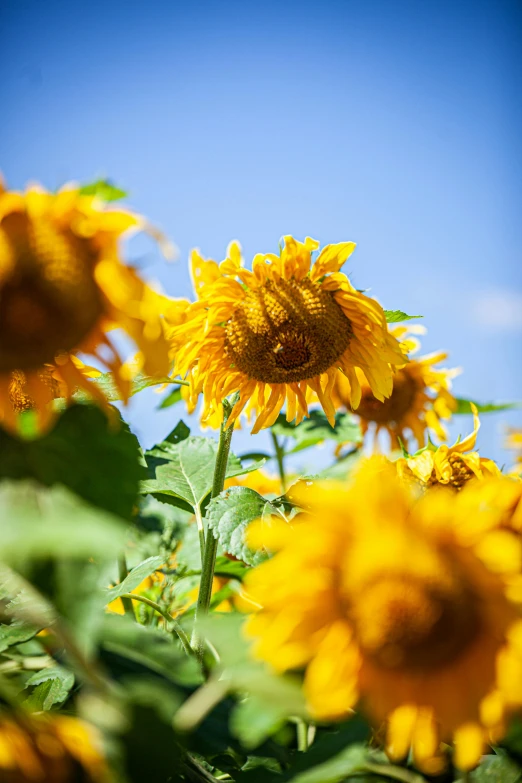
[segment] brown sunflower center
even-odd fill
[[[96,254],[90,240],[77,237],[68,229],[59,230],[48,222],[41,220],[29,220],[25,214],[11,213],[4,218],[0,227],[0,270],[5,253],[6,259],[5,267],[11,269],[4,279],[0,279],[0,372],[35,369],[45,363],[52,362],[58,353],[71,350],[77,346],[93,327],[102,312],[103,305],[99,290],[93,276]]]
[[[450,481],[444,486],[448,486],[458,491],[462,489],[466,482],[474,478],[475,476],[474,472],[469,468],[459,453],[452,453],[448,458],[452,471]],[[438,480],[435,469],[428,480],[428,486],[440,485],[442,483]]]
[[[306,278],[300,281],[294,280],[267,281],[262,287],[248,292],[226,325],[226,349],[235,366],[250,378],[267,383],[280,383],[295,382],[311,378],[324,372],[337,362],[348,346],[352,333],[351,325],[331,293],[324,290]]]
[[[457,657],[475,637],[478,630],[479,620],[477,603],[474,595],[457,577],[448,584],[447,580],[432,580],[425,582],[410,575],[386,576],[366,586],[359,596],[351,614],[354,622],[359,643],[364,652],[381,666],[391,669],[425,670],[441,666]]]
[[[361,401],[356,413],[363,419],[381,424],[399,423],[411,409],[419,388],[419,382],[406,367],[398,371],[394,376],[392,393],[390,397],[381,402],[374,397],[370,388],[366,386],[363,387]]]

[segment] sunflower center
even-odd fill
[[[234,365],[252,379],[267,383],[284,383],[305,380],[323,373],[338,361],[348,346],[352,333],[351,325],[331,293],[323,290],[306,277],[303,281],[291,280],[268,281],[259,288],[248,292],[226,325],[226,350]]]
[[[459,492],[462,489],[466,482],[475,477],[474,472],[466,464],[459,453],[452,453],[448,459],[452,471],[450,481],[445,485],[452,487]],[[434,470],[431,476],[428,480],[428,486],[441,485]]]
[[[387,669],[413,669],[424,670],[442,666],[457,657],[476,635],[478,628],[478,610],[475,598],[458,577],[449,583],[445,580],[430,580],[426,582],[409,575],[380,578],[365,587],[359,596],[352,613],[360,646],[368,656]]]
[[[43,220],[29,220],[25,214],[11,213],[5,217],[0,227],[1,254],[7,253],[13,262],[11,270],[0,283],[0,372],[35,369],[43,364],[52,362],[57,354],[74,349],[90,331],[102,313],[103,303],[93,275],[96,253],[89,239],[79,238],[67,229],[59,230]]]
[[[366,420],[381,424],[394,423],[400,422],[412,407],[419,388],[418,382],[411,374],[406,367],[398,371],[394,376],[392,393],[390,397],[381,402],[375,398],[370,388],[366,386],[363,387],[361,401],[356,411],[357,415]]]

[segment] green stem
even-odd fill
[[[275,452],[275,456],[277,463],[281,482],[282,490],[283,494],[285,494],[287,489],[286,482],[286,476],[284,466],[284,450],[280,444],[276,434],[271,430],[270,432]]]
[[[124,581],[128,574],[128,568],[126,560],[125,554],[122,554],[119,558],[118,564],[119,566],[119,577],[120,583]],[[133,601],[122,597],[122,602],[125,614],[129,615],[136,619],[132,602]]]
[[[172,615],[171,615],[158,604],[147,597],[136,594],[126,593],[119,597],[123,598],[140,602],[146,604],[152,608],[172,624],[174,630],[180,640],[185,652],[190,655],[194,653],[187,635]]]
[[[204,640],[199,632],[198,627],[200,621],[209,611],[218,541],[211,530],[207,530],[199,591],[195,615],[194,629],[191,641],[192,646],[199,660],[203,664],[205,645]],[[220,429],[220,434],[216,458],[211,495],[211,499],[217,497],[224,488],[228,460],[234,425],[227,426],[228,419],[237,398],[237,394],[230,400],[223,400],[224,419]]]
[[[194,508],[199,537],[200,553],[201,563],[203,566],[205,547],[205,539],[206,539],[203,520],[201,512],[201,508],[198,503]]]
[[[301,719],[297,719],[296,723],[297,727],[297,743],[299,752],[306,752],[308,749],[308,726],[305,721]]]

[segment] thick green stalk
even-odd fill
[[[207,530],[198,599],[196,607],[194,628],[191,645],[201,663],[203,663],[205,647],[204,641],[199,632],[198,627],[199,622],[208,612],[210,604],[218,541],[211,530]],[[224,419],[220,429],[220,434],[214,472],[211,499],[216,497],[223,491],[234,425],[227,426],[228,419],[236,400],[237,394],[230,400],[223,400]]]

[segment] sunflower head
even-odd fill
[[[418,482],[424,487],[444,486],[459,491],[472,479],[481,479],[493,476],[500,476],[500,470],[493,460],[480,457],[474,449],[477,435],[480,424],[476,406],[471,404],[474,420],[474,430],[470,435],[450,446],[444,445],[435,448],[431,444],[414,455],[399,459],[396,464],[399,475],[406,481]]]
[[[519,609],[509,594],[514,579],[521,577],[522,543],[519,537],[501,527],[494,511],[470,502],[465,491],[455,498],[443,490],[429,492],[419,499],[398,479],[394,467],[382,459],[368,460],[350,484],[315,484],[301,487],[301,502],[308,512],[300,521],[272,530],[260,521],[249,529],[249,543],[255,547],[261,540],[276,556],[249,572],[245,585],[249,595],[262,608],[247,621],[247,634],[255,639],[255,654],[269,661],[277,670],[304,669],[304,688],[312,714],[323,720],[346,716],[357,704],[377,725],[386,724],[388,753],[394,758],[404,757],[412,746],[418,767],[431,773],[440,767],[440,743],[455,741],[457,766],[468,768],[477,763],[490,731],[501,732],[507,712],[522,702],[522,649],[512,641],[520,631]]]
[[[362,392],[361,400],[356,412],[360,418],[363,434],[373,429],[374,442],[376,446],[379,432],[384,429],[388,432],[393,450],[399,448],[400,442],[407,444],[412,435],[419,448],[425,446],[426,430],[430,429],[442,440],[446,440],[446,432],[441,420],[450,418],[456,403],[450,391],[452,378],[460,371],[435,368],[436,364],[446,358],[447,354],[441,352],[416,358],[412,356],[419,348],[418,340],[412,335],[426,331],[420,327],[393,327],[389,331],[400,342],[402,350],[409,355],[409,362],[396,369],[393,379],[393,390],[389,397],[381,401],[376,398],[364,376],[358,371]],[[336,405],[351,410],[347,385],[344,377],[338,376],[333,392]]]
[[[76,188],[70,187],[53,194],[36,187],[29,188],[25,194],[8,191],[0,186],[0,414],[10,423],[14,411],[27,406],[23,394],[40,410],[54,396],[52,386],[46,381],[51,375],[67,397],[79,385],[96,394],[72,360],[76,352],[92,353],[113,372],[123,397],[128,395],[129,383],[116,350],[105,333],[116,327],[124,328],[138,347],[140,368],[149,374],[167,375],[169,370],[168,347],[164,337],[161,314],[161,297],[143,284],[135,272],[121,263],[119,255],[119,242],[122,236],[146,225],[140,218],[123,210],[107,210],[97,197],[84,195]]]
[[[283,405],[287,404],[287,419],[299,421],[308,414],[307,396],[317,395],[330,421],[334,422],[335,410],[331,397],[332,388],[339,371],[347,375],[351,405],[356,408],[360,400],[360,382],[354,368],[359,368],[378,399],[388,398],[392,389],[392,366],[404,364],[405,358],[397,341],[388,331],[383,310],[375,301],[356,291],[339,269],[356,247],[350,242],[326,246],[312,264],[312,253],[318,249],[318,242],[308,238],[302,243],[287,235],[278,255],[260,253],[254,257],[251,271],[244,268],[238,243],[231,243],[224,262],[205,261],[195,250],[192,256],[192,272],[198,300],[187,312],[186,323],[172,330],[172,339],[177,351],[177,370],[188,374],[192,387],[192,401],[202,392],[204,399],[204,420],[221,419],[221,400],[236,390],[241,396],[229,419],[231,424],[245,407],[257,415],[254,432],[273,423]]]
[[[0,778],[11,783],[31,783],[36,780],[45,783],[71,783],[80,779],[86,783],[100,783],[108,780],[109,771],[101,750],[100,737],[93,727],[77,718],[62,715],[27,716],[22,725],[9,716],[0,717]]]

